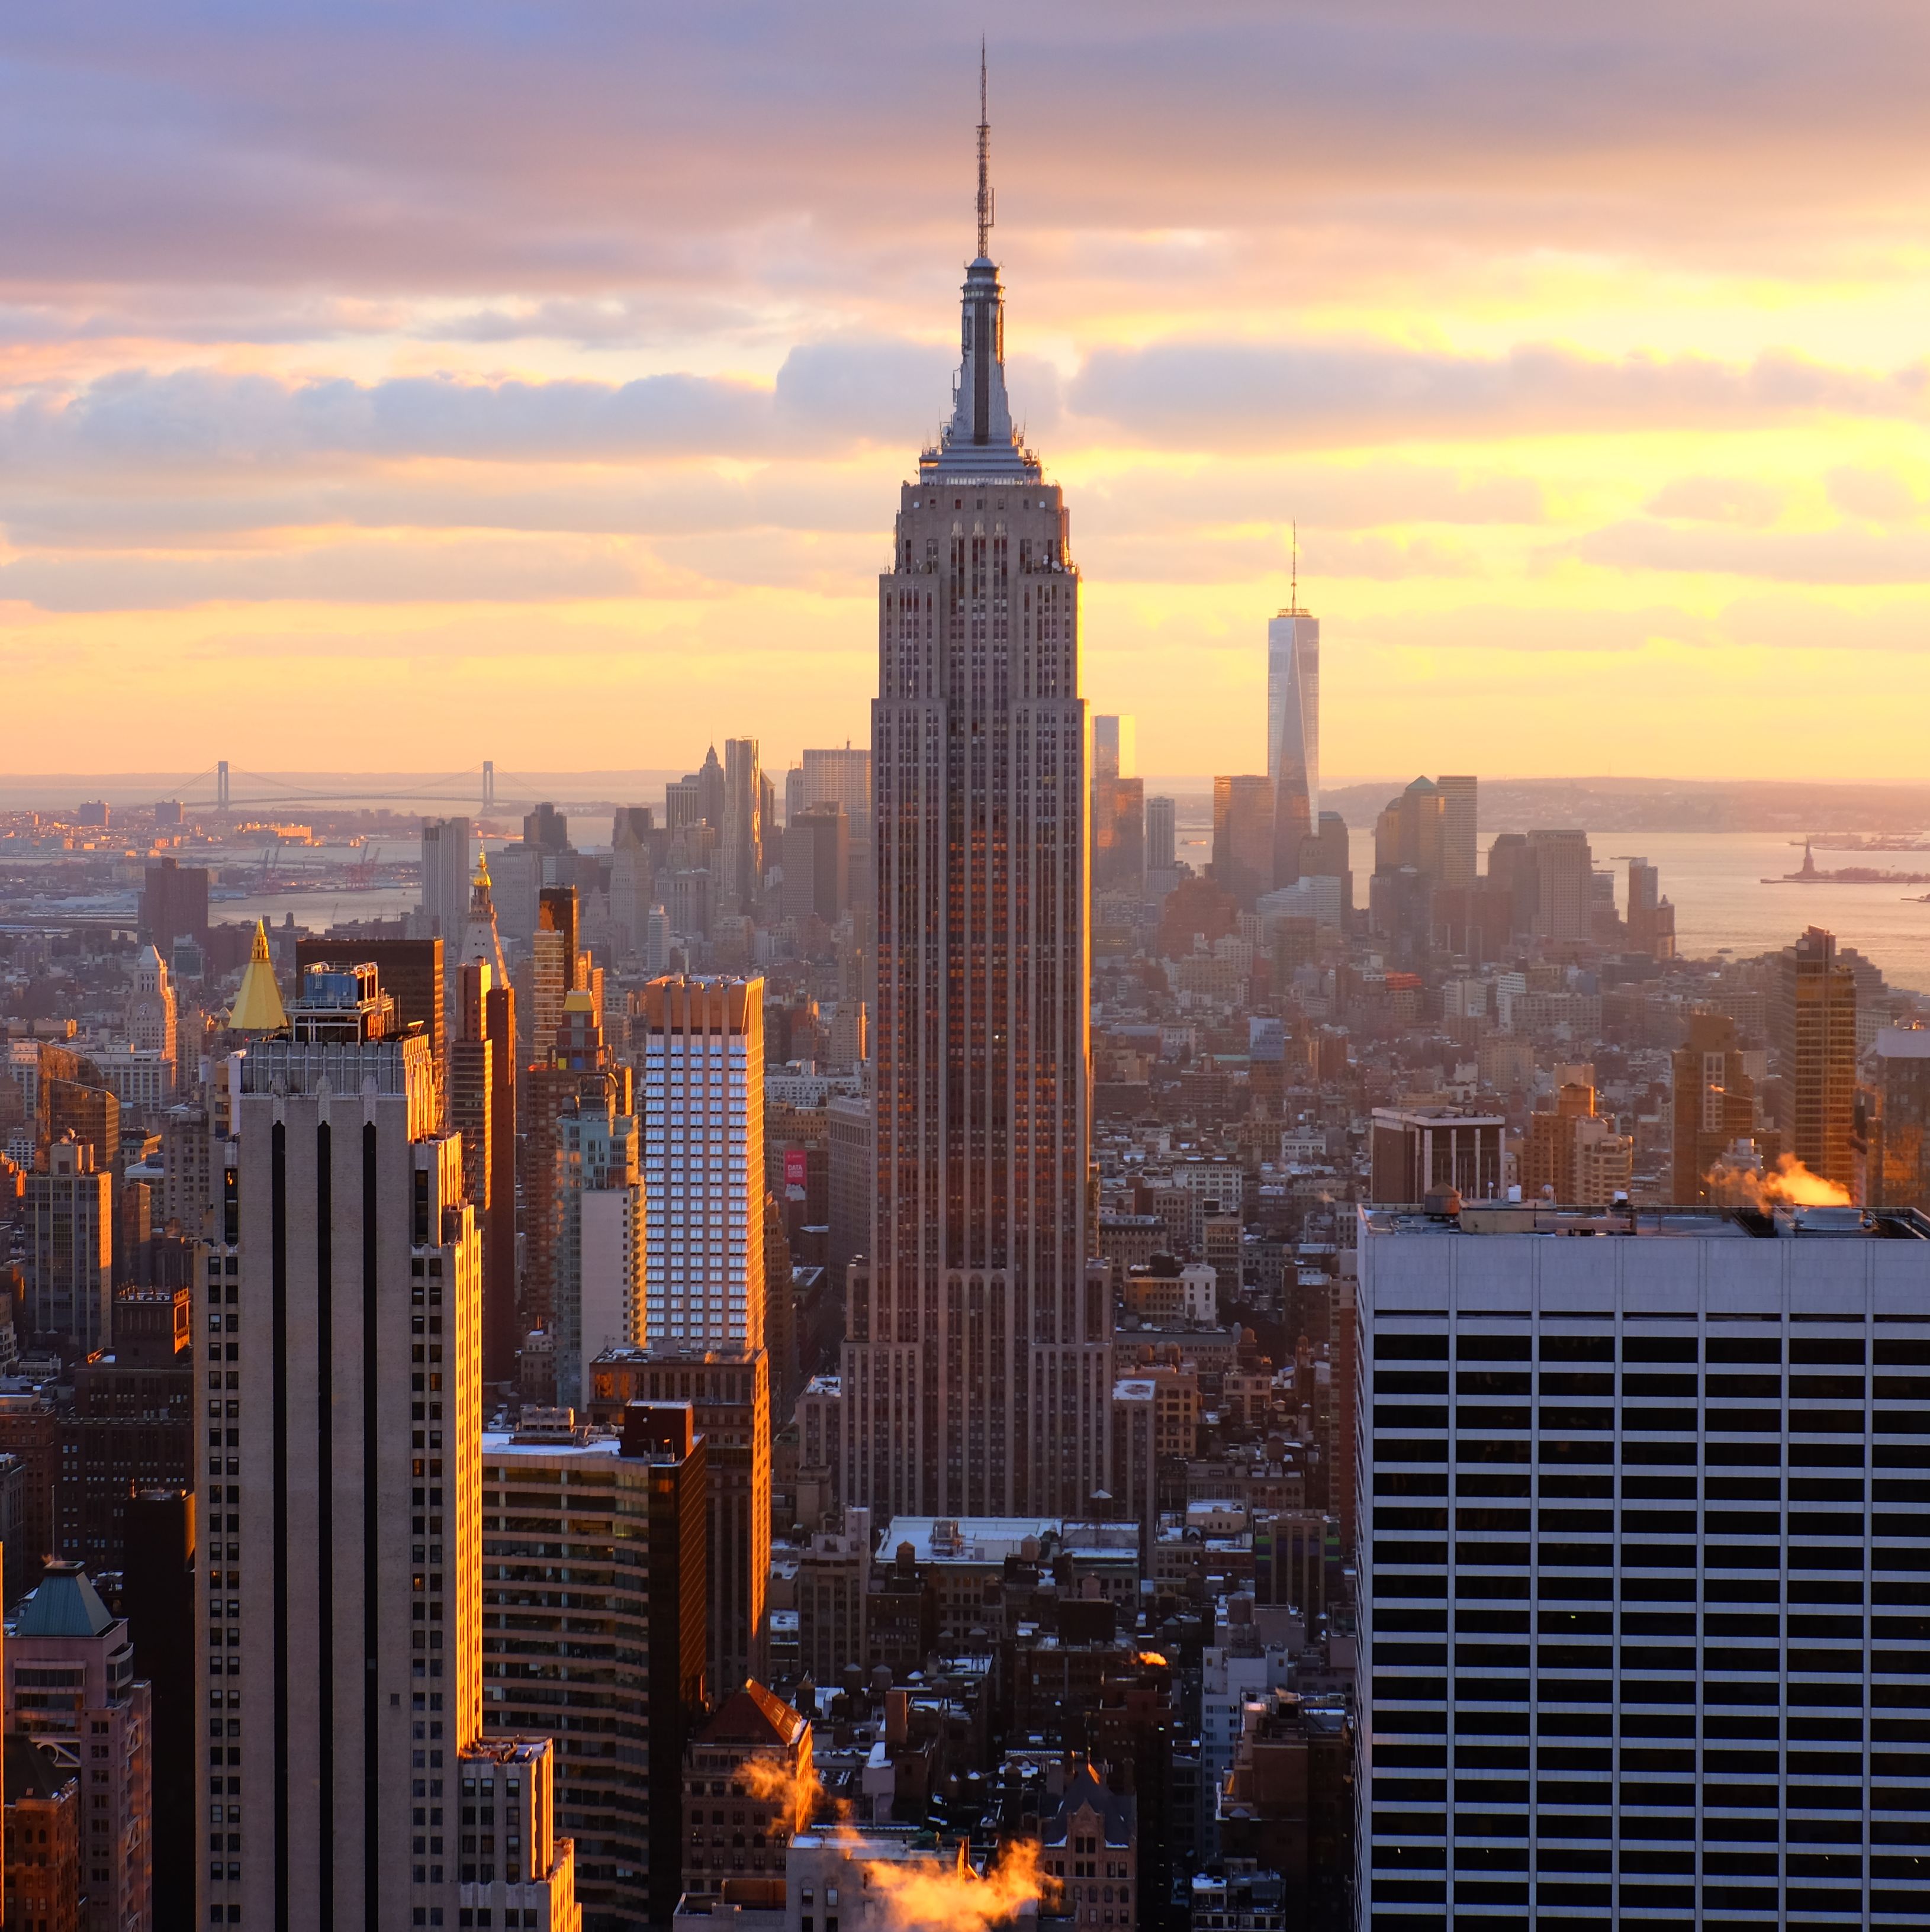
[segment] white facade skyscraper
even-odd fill
[[[1296,604],[1270,620],[1268,626],[1268,776],[1273,786],[1274,804],[1274,886],[1291,884],[1300,877],[1301,841],[1313,832],[1319,823],[1319,622]]]
[[[1912,1210],[1580,1211],[1498,1203],[1444,1214],[1370,1207],[1359,1210],[1358,1372],[1343,1393],[1349,1451],[1358,1442],[1361,1792],[1356,1923],[1383,1929],[1463,1925],[1922,1926],[1930,1918],[1922,1849],[1930,1806],[1930,1647],[1923,1580],[1929,1565],[1930,1221]]]
[[[642,1076],[645,1185],[651,1205],[647,1264],[647,1346],[653,1354],[754,1353],[764,1346],[763,980],[665,979],[644,988]]]
[[[452,950],[463,934],[470,907],[473,862],[471,820],[464,816],[440,820],[425,819],[421,832],[421,883],[418,914],[421,936],[443,938],[446,951]]]
[[[1002,286],[988,250],[991,209],[983,118],[980,128],[979,248],[963,284],[962,361],[950,420],[901,491],[892,568],[880,579],[879,689],[872,712],[876,896],[875,1186],[867,1262],[853,1269],[847,1306],[845,1499],[882,1514],[996,1515],[1081,1508],[1106,1479],[1110,1413],[1110,1292],[1087,1272],[1088,1026],[1086,717],[1079,691],[1078,573],[1069,556],[1064,503],[1015,430],[1004,383]]]

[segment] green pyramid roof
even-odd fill
[[[20,1604],[13,1622],[13,1634],[22,1637],[86,1637],[98,1636],[115,1621],[80,1564],[50,1563],[40,1586]]]

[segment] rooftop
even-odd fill
[[[1778,1204],[1767,1210],[1709,1204],[1636,1209],[1622,1203],[1612,1208],[1559,1207],[1528,1203],[1486,1202],[1462,1207],[1457,1213],[1429,1213],[1416,1207],[1362,1205],[1358,1213],[1362,1237],[1436,1235],[1663,1238],[1734,1240],[1799,1237],[1930,1240],[1930,1218],[1915,1209]]]
[[[699,1732],[697,1741],[704,1744],[788,1748],[795,1745],[809,1726],[800,1714],[755,1679],[747,1679],[743,1687],[728,1697]]]
[[[100,1636],[116,1622],[95,1590],[81,1564],[57,1561],[50,1564],[41,1584],[19,1604],[8,1634],[17,1638],[85,1638]]]
[[[1061,1518],[1014,1517],[941,1517],[900,1516],[886,1524],[877,1554],[881,1562],[893,1560],[901,1544],[911,1544],[914,1562],[1002,1562],[1007,1556],[1020,1555],[1022,1544],[1061,1534]]]

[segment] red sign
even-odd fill
[[[806,1150],[800,1149],[788,1149],[785,1154],[785,1179],[786,1187],[806,1188],[808,1184],[808,1156]]]

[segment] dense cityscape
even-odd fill
[[[903,477],[878,590],[876,698],[837,746],[692,739],[686,773],[641,796],[525,796],[508,772],[297,788],[237,755],[149,801],[50,796],[0,814],[0,1548],[4,1550],[5,1916],[41,1932],[368,1925],[611,1932],[1338,1931],[1340,1928],[1922,1925],[1930,1886],[1930,992],[1895,983],[1826,887],[1922,887],[1892,810],[1790,848],[1786,942],[1760,952],[1679,946],[1679,884],[1620,831],[1497,821],[1478,775],[1437,769],[1345,814],[1321,784],[1321,619],[1301,599],[1251,616],[1266,691],[1265,766],[1186,790],[1142,772],[1134,716],[1094,709],[1082,674],[1076,489],[1053,482],[1014,411],[983,112],[951,414]]]

